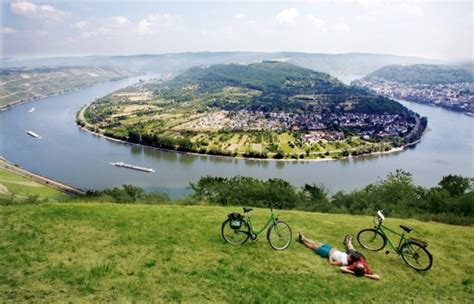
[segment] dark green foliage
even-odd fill
[[[245,109],[268,112],[273,111],[283,111],[287,112],[320,110],[318,106],[314,106],[311,102],[313,98],[304,96],[296,98],[293,97],[304,93],[316,97],[319,103],[332,112],[342,110],[339,104],[349,100],[353,101],[353,107],[350,111],[354,112],[375,113],[406,114],[406,109],[401,105],[389,99],[375,95],[362,88],[344,85],[343,83],[327,74],[318,72],[303,68],[287,63],[271,61],[246,65],[234,64],[221,64],[208,67],[197,67],[191,68],[174,79],[164,84],[162,89],[157,91],[160,96],[180,102],[190,101],[198,97],[206,100],[213,94],[220,93],[226,86],[238,87],[262,92],[259,96],[240,98],[238,102],[230,102],[221,96],[217,98],[212,98],[208,106],[229,110],[238,110]]]
[[[443,185],[448,185],[448,189],[456,189],[451,193],[442,186],[426,189],[414,184],[411,174],[400,169],[388,175],[386,179],[382,180],[375,184],[370,184],[363,189],[349,193],[338,192],[329,199],[327,192],[323,186],[311,185],[307,184],[299,188],[279,179],[272,179],[264,181],[249,177],[238,176],[233,178],[203,177],[196,183],[191,184],[195,199],[207,201],[212,204],[266,207],[270,201],[278,208],[337,213],[343,213],[373,215],[375,210],[383,209],[387,216],[417,218],[424,220],[434,220],[453,224],[472,225],[474,217],[474,192],[469,190],[465,182],[472,179],[456,176],[448,176],[443,178]],[[465,189],[461,193],[460,189]]]
[[[201,178],[197,183],[191,183],[191,188],[194,192],[194,196],[199,200],[206,200],[213,204],[228,205],[244,205],[260,207],[269,207],[271,203],[276,208],[292,209],[297,205],[299,195],[296,190],[292,185],[285,181],[280,179],[270,179],[267,181],[262,181],[255,178],[238,176],[231,178],[226,178],[206,176]]]
[[[145,194],[144,190],[139,187],[131,185],[123,185],[122,188],[118,188],[118,187],[107,189],[100,191],[88,191],[87,196],[91,198],[103,196],[107,196],[112,198],[115,202],[120,203],[137,203],[156,204],[168,202],[170,200],[167,194],[157,192],[149,193]]]
[[[439,184],[440,187],[448,192],[451,196],[456,197],[457,197],[465,193],[468,189],[472,188],[473,181],[474,179],[461,176],[457,175],[449,175],[444,177],[443,177]]]

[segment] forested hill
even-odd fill
[[[373,79],[381,79],[396,82],[410,84],[438,84],[461,83],[465,82],[474,83],[474,75],[472,71],[463,68],[452,66],[419,64],[417,65],[410,65],[406,66],[402,65],[391,65],[383,67],[368,75],[363,79],[369,81]]]
[[[210,66],[203,66],[191,68],[181,75],[171,81],[171,85],[197,84],[200,92],[207,92],[213,89],[221,89],[226,86],[243,86],[262,91],[266,93],[276,91],[283,94],[287,92],[282,89],[290,90],[287,94],[291,94],[292,90],[300,92],[309,91],[307,92],[322,91],[334,92],[338,90],[342,91],[347,89],[343,83],[325,73],[316,72],[308,69],[302,68],[292,64],[274,61],[263,61],[265,62],[246,65],[238,64],[222,64]]]
[[[407,112],[403,106],[389,99],[370,93],[364,89],[346,85],[328,74],[302,68],[292,64],[275,61],[266,61],[247,65],[233,64],[194,67],[163,85],[157,92],[167,98],[173,98],[177,100],[187,101],[206,98],[208,100],[213,100],[212,105],[230,110],[248,108],[253,110],[274,111],[282,111],[317,110],[327,109],[333,112],[342,111],[353,112],[398,114]],[[209,98],[210,95],[223,92],[227,88],[251,91],[252,99],[245,98],[245,103],[237,97],[230,102]]]

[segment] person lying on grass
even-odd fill
[[[300,232],[299,237],[299,241],[307,247],[315,251],[320,256],[324,258],[328,258],[328,262],[332,265],[341,266],[340,269],[343,273],[349,273],[358,276],[362,276],[376,280],[380,280],[380,276],[372,272],[364,256],[360,253],[356,251],[352,243],[352,236],[348,235],[345,238],[344,243],[348,251],[344,252],[334,248],[327,244],[308,239]]]

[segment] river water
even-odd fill
[[[242,160],[209,156],[191,155],[162,151],[155,149],[111,141],[80,130],[75,124],[75,115],[81,106],[118,89],[136,82],[137,78],[119,82],[103,84],[88,88],[22,104],[0,113],[0,155],[13,162],[31,171],[82,189],[100,189],[128,184],[133,184],[144,188],[148,191],[164,191],[174,198],[189,193],[188,184],[206,175],[230,177],[236,175],[251,176],[263,179],[274,178],[282,178],[296,185],[308,183],[324,184],[332,193],[340,190],[349,191],[377,181],[397,169],[403,169],[412,173],[416,183],[425,186],[433,186],[444,176],[450,174],[459,174],[473,177],[473,125],[474,119],[463,114],[429,106],[400,101],[402,104],[428,118],[428,126],[431,130],[424,135],[420,143],[402,152],[375,156],[366,156],[344,160],[319,162],[305,161],[280,161]],[[116,167],[108,163],[121,161],[135,165],[154,168],[156,173],[148,173]],[[42,139],[36,139],[26,134],[27,129],[42,135]],[[28,111],[33,107],[37,108],[32,113]]]

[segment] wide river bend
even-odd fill
[[[273,161],[236,159],[199,155],[189,155],[122,143],[95,136],[78,128],[75,123],[75,115],[81,106],[107,94],[136,82],[138,78],[118,82],[103,84],[22,104],[0,113],[0,155],[26,169],[64,183],[83,189],[100,189],[128,184],[133,184],[144,188],[148,191],[163,191],[174,197],[181,196],[189,192],[189,183],[197,181],[201,176],[207,175],[228,177],[237,175],[250,176],[265,179],[277,177],[287,180],[296,185],[308,183],[324,184],[332,193],[341,190],[350,191],[376,181],[399,168],[411,172],[416,183],[425,186],[433,186],[444,176],[450,174],[459,174],[473,177],[473,125],[474,119],[463,114],[429,106],[400,101],[402,104],[428,118],[429,131],[424,135],[420,143],[402,152],[381,155],[365,156],[343,160],[319,162],[309,161]],[[154,168],[156,173],[148,173],[115,167],[109,163],[121,161],[135,165]],[[26,130],[32,130],[43,137],[38,140],[26,134]],[[34,106],[36,111],[29,112]]]

